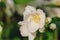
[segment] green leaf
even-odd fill
[[[32,1],[34,0],[13,0],[15,4],[24,4]]]
[[[60,6],[58,6],[54,4],[45,4],[44,7],[46,7],[57,8],[57,7],[60,8]]]
[[[52,19],[52,23],[55,23],[59,31],[60,27],[60,18],[59,17],[55,17],[53,18]]]
[[[22,39],[18,37],[14,37],[16,38],[13,38],[13,40],[20,40]]]
[[[49,32],[47,32],[48,40],[53,40],[54,38],[53,37],[53,33]]]
[[[0,8],[5,8],[6,6],[4,2],[0,2]]]
[[[3,25],[5,24],[1,21],[0,20],[0,25],[4,26]]]
[[[39,40],[39,38],[37,37],[33,40]]]

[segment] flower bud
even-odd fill
[[[41,33],[45,32],[45,28],[40,28],[39,31]]]
[[[46,18],[46,23],[49,23],[53,20],[49,17]]]
[[[0,24],[0,32],[2,32],[2,26]]]
[[[52,23],[51,25],[50,23],[50,29],[55,30],[56,28],[56,24]]]

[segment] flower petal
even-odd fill
[[[28,39],[29,38],[28,40],[34,40],[35,36],[36,38],[36,33],[31,34],[30,32]]]
[[[21,21],[17,23],[20,25],[25,25],[26,24],[25,21]]]
[[[34,14],[36,13],[36,9],[35,8],[31,6],[27,6],[25,9],[24,14],[23,12],[24,16],[24,21],[29,15]]]
[[[26,25],[22,25],[20,28],[21,35],[24,37],[28,36],[29,33],[27,28]]]
[[[31,15],[29,18],[28,16],[27,22],[28,20],[28,25],[27,23],[28,27],[28,28],[31,33],[36,32],[39,28],[43,28],[45,24],[45,15],[42,10],[38,9],[37,12],[40,16],[41,19],[40,19],[38,23],[36,23],[33,21]]]
[[[28,23],[28,28],[31,33],[35,32],[39,29],[38,24],[32,21]]]
[[[40,20],[39,27],[42,28],[44,27],[45,23],[45,14],[42,10],[38,9],[37,10],[38,15],[39,14],[41,19]]]

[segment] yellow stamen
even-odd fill
[[[37,23],[38,21],[39,23],[40,18],[39,14],[34,14],[32,20],[33,18],[33,21]]]

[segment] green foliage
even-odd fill
[[[54,4],[45,4],[44,7],[48,7],[55,8],[60,8],[60,6],[58,6]]]
[[[13,40],[20,40],[22,39],[18,37],[14,37],[16,38],[13,38]]]
[[[32,1],[34,0],[13,0],[15,4],[24,4]]]
[[[0,25],[4,26],[3,25],[5,24],[1,21],[0,20]]]
[[[5,8],[6,6],[4,2],[0,2],[0,8]]]
[[[59,17],[55,17],[53,18],[52,19],[52,23],[55,23],[57,26],[57,28],[60,28],[60,18]]]

